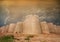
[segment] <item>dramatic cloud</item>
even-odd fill
[[[59,1],[57,0],[58,1],[54,0],[56,1],[52,0],[44,0],[46,1],[42,0],[44,1],[41,0],[39,1],[0,1],[1,2],[0,7],[0,26],[3,25],[4,25],[14,22],[14,23],[20,21],[24,20],[24,17],[27,15],[31,14],[35,14],[39,16],[41,22],[42,21],[52,22],[56,24],[60,24],[60,18],[59,20],[60,15],[59,10],[60,10],[59,6],[60,8],[59,3]],[[17,4],[16,5],[16,3],[17,3]]]

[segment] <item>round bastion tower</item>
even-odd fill
[[[40,24],[39,19],[40,18],[36,15],[27,15],[25,18],[24,22],[23,23],[23,34],[34,34],[32,35],[36,34],[40,34],[41,32]]]

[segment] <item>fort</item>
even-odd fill
[[[27,35],[33,35],[33,36],[37,36],[36,38],[33,39],[37,39],[38,38],[41,39],[41,36],[42,38],[47,37],[47,40],[49,36],[50,38],[53,37],[55,39],[55,38],[59,38],[59,39],[56,41],[57,42],[57,41],[60,42],[60,26],[58,26],[50,22],[50,23],[47,23],[46,21],[43,21],[41,22],[39,21],[39,16],[36,15],[28,15],[25,17],[25,20],[23,22],[11,23],[12,24],[6,25],[6,26],[2,26],[2,27],[0,27],[0,35],[14,35],[16,38],[23,37]],[[35,42],[41,42],[39,40]],[[52,39],[50,39],[51,41]],[[47,36],[48,35],[48,37]],[[40,37],[40,38],[39,37]],[[45,38],[46,39],[46,38]],[[31,41],[32,42],[32,41]]]

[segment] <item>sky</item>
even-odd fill
[[[0,0],[0,26],[6,25],[11,23],[15,23],[19,21],[23,21],[25,16],[27,15],[34,14],[39,16],[40,21],[44,21],[51,22],[57,25],[60,25],[60,2],[59,4],[60,0]]]

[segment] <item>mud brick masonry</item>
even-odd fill
[[[0,27],[0,34],[29,34],[33,35],[38,34],[52,34],[50,33],[56,34],[60,34],[60,26],[58,26],[52,23],[48,23],[45,21],[40,22],[39,20],[39,16],[35,15],[27,15],[24,20],[23,22],[12,23],[8,25]]]

